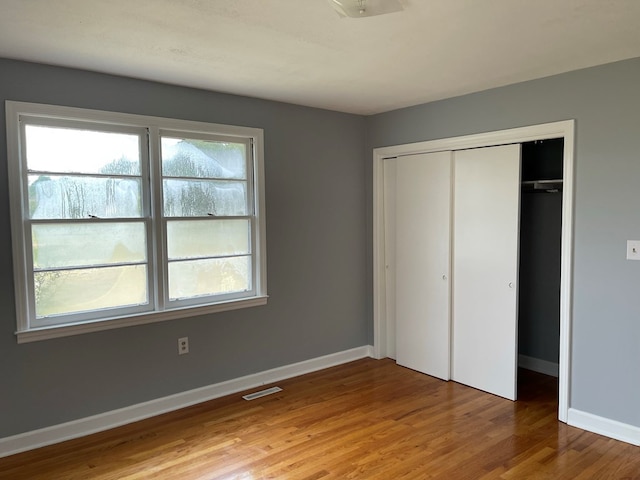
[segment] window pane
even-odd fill
[[[147,268],[143,265],[88,269],[38,272],[34,272],[34,284],[36,307],[36,317],[41,318],[45,316],[96,310],[100,309],[143,304],[148,303],[147,284]]]
[[[250,266],[250,257],[246,256],[228,258],[174,262],[169,262],[169,294],[171,300],[201,296],[246,291],[251,289]]]
[[[140,223],[42,224],[32,226],[33,256],[35,269],[58,267],[85,266],[115,263],[146,262],[146,237],[144,223]]]
[[[167,233],[168,255],[169,259],[179,259],[246,254],[250,253],[250,244],[249,240],[250,230],[249,221],[244,219],[236,220],[208,220],[174,221],[167,222]]]
[[[26,125],[25,129],[26,137],[26,150],[27,166],[29,171],[55,172],[62,173],[74,173],[140,175],[140,148],[138,135],[44,126]]]
[[[32,219],[70,219],[87,218],[91,216],[106,218],[141,217],[141,182],[139,178],[120,178],[48,175],[32,175],[28,177],[29,185],[29,206]]]
[[[162,167],[164,176],[206,178],[224,178],[247,179],[246,166],[246,144],[211,141],[162,137],[161,143],[162,153]]]
[[[187,217],[212,215],[223,216],[239,216],[248,215],[246,186],[246,182],[182,180],[165,179],[163,183],[164,197],[164,213],[166,217],[179,216]]]

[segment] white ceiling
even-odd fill
[[[402,0],[405,11],[382,16],[355,19],[338,17],[325,0],[0,0],[0,56],[122,75],[347,112],[371,114],[633,57],[640,57],[640,0]]]

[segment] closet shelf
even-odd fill
[[[527,191],[544,192],[548,192],[553,193],[557,192],[562,191],[563,181],[562,179],[548,179],[546,180],[539,180],[523,181],[522,186],[523,190]]]

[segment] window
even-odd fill
[[[19,342],[27,341],[258,305],[266,303],[266,274],[262,148],[262,130],[53,106],[7,102],[7,127],[12,231]]]

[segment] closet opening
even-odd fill
[[[521,169],[521,192],[518,321],[518,398],[537,399],[541,401],[557,401],[560,348],[561,250],[562,239],[563,185],[563,164],[564,138],[522,142]]]

